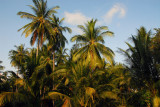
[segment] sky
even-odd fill
[[[60,6],[60,8],[55,15],[61,18],[65,18],[63,25],[72,28],[72,34],[64,33],[69,42],[70,40],[71,37],[77,34],[83,33],[77,27],[77,25],[85,25],[83,24],[92,19],[98,19],[97,26],[108,26],[110,31],[114,32],[114,37],[105,37],[105,46],[111,48],[115,53],[115,62],[124,62],[124,56],[117,52],[118,48],[127,49],[125,42],[131,42],[127,39],[132,35],[136,35],[138,29],[143,26],[148,30],[152,30],[155,28],[160,28],[160,0],[48,0],[48,8],[51,8],[55,6]],[[26,38],[24,35],[21,35],[22,31],[18,32],[20,28],[31,21],[31,20],[19,18],[21,17],[16,14],[21,11],[32,13],[31,9],[26,5],[33,5],[32,0],[0,0],[0,14],[1,12],[0,19],[0,61],[4,61],[1,65],[5,66],[5,70],[15,70],[10,64],[10,60],[8,55],[10,50],[15,49],[15,45],[19,46],[21,44],[25,44],[25,48],[31,48],[30,43],[30,36]],[[68,42],[70,43],[66,44],[66,48],[70,49],[74,43]]]

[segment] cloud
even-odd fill
[[[83,34],[83,31],[77,27],[72,27],[72,31],[76,34]]]
[[[64,12],[65,20],[66,23],[73,25],[82,25],[91,19],[92,18],[87,17],[83,14],[79,12],[72,13],[66,12]]]
[[[112,22],[113,17],[117,14],[118,14],[118,17],[121,18],[125,17],[126,13],[126,9],[125,9],[124,5],[118,3],[118,4],[113,5],[113,6],[103,17],[104,22],[108,24]]]

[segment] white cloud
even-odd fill
[[[72,31],[76,34],[83,34],[83,32],[80,28],[76,27],[72,27]]]
[[[64,14],[65,18],[65,22],[72,25],[82,25],[88,21],[90,20],[90,18],[85,16],[85,15],[79,12],[72,13],[66,12]]]
[[[118,14],[118,17],[121,18],[125,17],[126,13],[126,9],[125,9],[124,5],[120,4],[117,4],[113,5],[113,6],[103,17],[104,22],[106,22],[108,24],[112,22],[113,17],[117,14]]]

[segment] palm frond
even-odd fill
[[[7,103],[14,103],[16,100],[17,104],[19,102],[20,103],[24,102],[26,105],[28,100],[26,96],[20,93],[14,92],[4,92],[0,94],[0,106],[2,106]]]
[[[63,99],[63,98],[70,99],[70,97],[64,94],[57,92],[49,92],[48,95],[49,98],[53,99],[57,99],[57,97]]]
[[[117,100],[118,98],[117,94],[116,94],[111,91],[105,91],[100,94],[100,95],[104,100],[106,98],[113,99]]]
[[[36,16],[32,14],[25,12],[18,12],[17,15],[21,15],[21,18],[33,19],[32,20],[36,18]]]

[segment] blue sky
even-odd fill
[[[60,18],[65,17],[64,25],[72,28],[73,32],[72,34],[65,34],[68,40],[74,35],[82,32],[76,27],[79,24],[84,24],[88,20],[93,18],[98,20],[97,26],[103,25],[108,26],[109,30],[115,32],[114,37],[107,37],[105,40],[105,45],[111,48],[116,54],[115,59],[118,62],[123,62],[124,58],[123,56],[116,52],[119,48],[126,49],[127,47],[125,43],[131,35],[136,35],[136,29],[140,28],[140,26],[145,26],[147,30],[155,28],[160,28],[160,0],[48,0],[48,6],[49,8],[59,5],[60,9],[56,11],[59,13],[55,14]],[[0,3],[0,39],[0,60],[4,62],[1,64],[7,68],[4,70],[16,70],[10,66],[10,61],[8,56],[8,52],[12,49],[15,49],[14,46],[15,45],[25,44],[26,47],[31,47],[29,43],[30,37],[26,38],[23,36],[21,36],[21,32],[17,32],[17,30],[29,22],[31,21],[26,19],[21,19],[17,14],[18,11],[32,12],[27,5],[32,5],[32,0],[1,0]],[[70,43],[65,46],[70,49],[73,43],[68,42]]]

